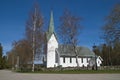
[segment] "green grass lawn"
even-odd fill
[[[39,73],[43,74],[41,73],[48,74],[105,74],[103,73],[107,74],[105,73],[110,74],[114,74],[112,73],[120,74],[120,70],[96,70],[98,71],[94,70],[65,70],[63,71],[42,71],[28,72],[19,72],[22,73]]]

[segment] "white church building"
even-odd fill
[[[83,67],[94,66],[96,63],[98,67],[101,65],[103,60],[102,59],[100,56],[96,56],[95,58],[95,53],[86,47],[78,46],[76,47],[77,51],[78,56],[77,54],[78,59],[77,57],[76,59],[76,56],[72,49],[72,46],[68,45],[62,45],[58,43],[57,37],[54,30],[54,25],[53,12],[51,12],[50,18],[50,22],[48,31],[46,32],[47,44],[47,49],[45,57],[45,61],[46,65],[47,68],[51,68],[59,66],[66,67],[77,67],[79,64],[79,67]],[[77,62],[78,60],[78,64]]]

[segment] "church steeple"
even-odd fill
[[[53,11],[51,11],[50,18],[49,26],[48,27],[48,31],[46,33],[47,42],[49,40],[52,34],[54,34],[56,37],[54,30],[54,20],[53,15]]]
[[[49,33],[53,33],[54,31],[54,22],[53,15],[53,11],[51,11],[50,18],[49,29]]]

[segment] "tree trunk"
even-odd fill
[[[76,59],[77,67],[81,67],[79,65],[78,56],[76,54]]]

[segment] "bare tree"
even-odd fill
[[[14,62],[15,60],[14,65],[16,65],[17,64],[18,66],[18,61],[17,57],[19,57],[19,62],[20,66],[25,68],[25,66],[26,68],[28,64],[31,64],[32,60],[32,48],[27,40],[21,39],[23,40],[20,40],[16,42],[13,43],[13,50],[12,54],[14,54]]]
[[[120,40],[120,4],[116,4],[118,5],[114,5],[116,6],[114,7],[109,15],[108,17],[107,15],[106,22],[105,26],[103,26],[104,36],[104,38],[108,44],[113,44],[116,40],[116,39]]]
[[[43,17],[39,10],[39,8],[38,4],[36,4],[33,10],[32,10],[30,15],[26,24],[26,38],[31,46],[32,46],[33,50],[33,69],[34,67],[34,61],[36,57],[37,59],[40,58],[40,53],[41,55],[44,51],[43,50],[44,42],[44,38],[43,23]],[[34,72],[34,69],[33,70]]]
[[[65,10],[63,14],[64,15],[60,17],[60,21],[61,23],[59,29],[59,33],[61,42],[67,45],[71,45],[73,49],[73,52],[75,53],[72,53],[76,55],[76,59],[77,65],[79,68],[78,58],[77,49],[76,48],[78,47],[76,47],[79,43],[79,35],[81,31],[82,27],[81,28],[80,22],[81,18],[73,15],[69,12],[71,11]]]

